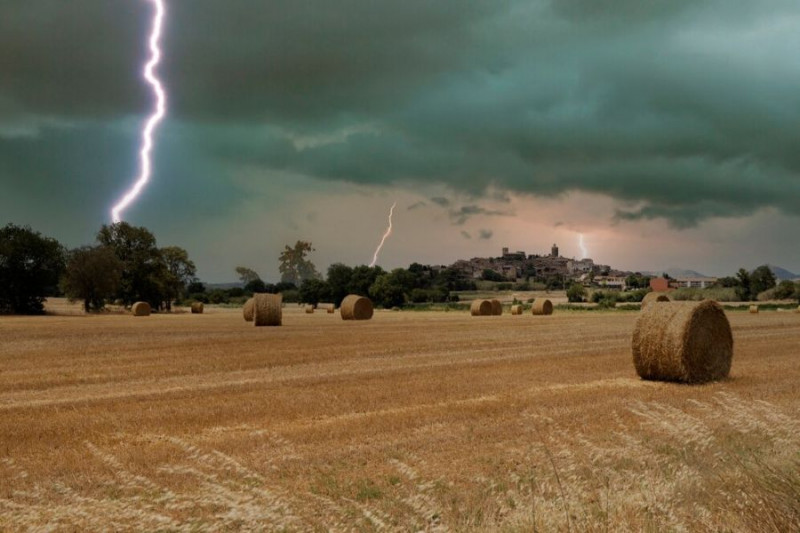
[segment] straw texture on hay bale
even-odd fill
[[[497,299],[491,299],[490,302],[491,302],[492,310],[492,315],[498,316],[502,315],[503,309],[501,302]]]
[[[668,295],[662,292],[648,292],[644,297],[641,303],[641,310],[644,310],[650,303],[657,302],[668,302],[672,301]]]
[[[343,320],[368,320],[372,318],[373,314],[373,304],[368,298],[357,295],[347,295],[341,303],[340,310],[341,316]]]
[[[194,314],[202,314],[204,311],[204,304],[201,302],[193,302],[191,305],[191,313]]]
[[[637,372],[642,379],[696,383],[702,383],[724,378],[729,374],[733,352],[733,340],[729,322],[721,306],[712,300],[705,300],[701,302],[672,302],[650,306],[640,314],[635,325],[632,340],[633,361]]]
[[[314,312],[314,306],[310,305],[306,305],[308,306],[305,306],[305,313],[309,314],[313,314]]]
[[[532,315],[551,315],[553,312],[553,306],[552,302],[548,299],[543,299],[539,298],[534,301],[532,305]]]
[[[482,300],[476,299],[471,303],[470,311],[472,316],[488,316],[492,314],[492,303],[488,300]]]
[[[248,322],[252,322],[254,317],[254,298],[249,298],[245,303],[243,307],[243,314],[244,320]]]
[[[521,315],[522,313],[522,305],[516,304],[518,305],[512,305],[511,308],[511,314],[514,315]]]
[[[282,294],[272,294],[260,293],[253,296],[253,322],[256,327],[263,326],[280,326],[282,323]]]
[[[759,306],[757,305],[750,305],[749,308],[749,313],[752,314],[758,314],[759,312]]]
[[[149,316],[151,313],[151,308],[148,302],[137,302],[132,305],[131,311],[134,316]]]

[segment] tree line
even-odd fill
[[[44,300],[48,297],[64,294],[72,300],[81,300],[87,312],[102,310],[110,300],[129,306],[137,301],[147,301],[154,309],[170,310],[174,302],[182,296],[190,283],[195,282],[196,268],[185,249],[176,246],[158,247],[154,236],[148,229],[122,222],[102,226],[96,236],[96,244],[69,250],[56,240],[29,228],[10,224],[0,229],[0,313],[35,314],[42,313]]]

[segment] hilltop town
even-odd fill
[[[565,283],[569,281],[624,290],[631,284],[631,276],[642,278],[640,273],[615,269],[609,265],[597,264],[590,258],[575,259],[561,256],[557,244],[553,244],[549,254],[528,254],[524,251],[509,251],[508,247],[503,247],[500,256],[485,258],[476,257],[468,260],[458,260],[449,267],[460,272],[466,277],[473,279],[492,279],[496,281],[522,282],[534,279],[560,283]],[[674,287],[687,287],[704,288],[716,282],[717,278],[705,277],[687,277],[670,280],[670,285]]]

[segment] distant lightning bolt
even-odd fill
[[[143,73],[144,78],[151,86],[156,99],[156,108],[147,121],[142,133],[142,143],[140,153],[141,172],[134,185],[114,207],[111,212],[113,223],[121,222],[121,213],[139,194],[150,178],[151,172],[151,153],[153,145],[153,134],[166,113],[166,94],[161,82],[156,76],[154,71],[161,58],[161,52],[159,45],[165,11],[163,0],[145,0],[154,4],[155,9],[149,41],[149,46],[151,54],[149,60],[146,64]]]
[[[378,256],[387,238],[391,235],[392,231],[392,221],[393,211],[396,206],[396,202],[390,207],[389,218],[389,225],[380,242],[374,254],[373,259],[369,266],[374,267],[377,261]]]
[[[584,244],[584,236],[581,232],[579,235],[579,246],[581,250],[582,254],[582,258],[580,259],[584,259],[588,257],[588,253],[587,249]]]

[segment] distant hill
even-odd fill
[[[680,267],[671,267],[661,271],[642,272],[642,274],[652,276],[661,276],[664,272],[673,278],[701,278],[710,277],[693,270],[678,268]]]
[[[771,270],[775,276],[779,280],[792,280],[800,278],[800,275],[791,272],[783,268],[776,266],[772,265],[768,265]]]

